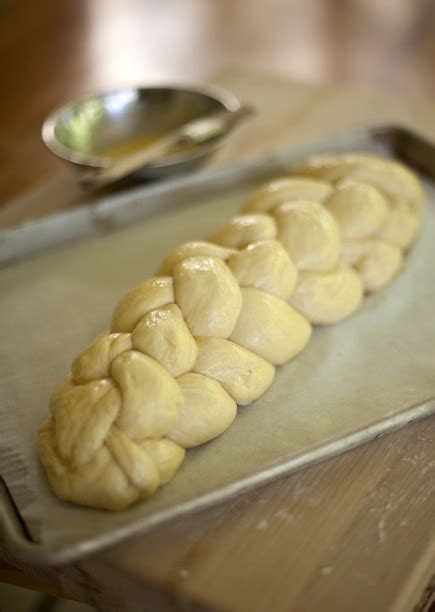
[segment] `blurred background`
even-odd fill
[[[59,104],[93,90],[124,84],[207,79],[230,68],[239,67],[253,71],[272,72],[288,78],[316,83],[337,81],[361,87],[376,88],[408,96],[434,96],[435,82],[432,67],[435,57],[435,0],[267,0],[37,0],[0,0],[0,69],[1,79],[0,116],[1,128],[0,151],[0,202],[4,202],[16,195],[17,183],[21,190],[51,172],[58,162],[45,152],[39,138],[41,124],[47,113]]]
[[[56,106],[90,91],[126,84],[204,80],[236,67],[255,72],[272,72],[286,78],[314,83],[339,82],[357,87],[381,89],[396,95],[433,97],[435,93],[435,0],[72,0],[0,0],[0,167],[0,202],[4,203],[52,173],[59,162],[45,151],[40,139],[40,128],[45,116]],[[71,603],[64,603],[0,584],[0,612],[64,610],[69,611],[90,609]]]

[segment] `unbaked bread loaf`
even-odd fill
[[[112,327],[73,360],[70,373],[55,389],[50,402],[51,417],[39,430],[39,454],[54,492],[62,499],[97,508],[117,511],[151,494],[170,480],[182,464],[186,449],[202,444],[222,434],[235,419],[238,405],[246,405],[258,399],[272,383],[276,367],[299,355],[311,337],[312,325],[336,323],[352,314],[358,308],[364,293],[378,290],[391,280],[402,265],[403,255],[415,239],[421,223],[423,193],[417,178],[399,163],[366,155],[353,155],[313,157],[297,169],[297,176],[274,180],[256,191],[248,201],[243,212],[215,232],[208,241],[189,242],[174,249],[164,260],[155,276],[136,286],[120,301],[113,314]]]

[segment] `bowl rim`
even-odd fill
[[[150,84],[128,85],[90,92],[74,99],[56,108],[47,116],[42,125],[41,134],[43,142],[50,152],[62,159],[75,165],[78,169],[87,167],[104,168],[109,165],[108,159],[103,156],[84,153],[74,150],[59,142],[55,134],[55,127],[58,120],[71,106],[81,103],[96,97],[104,97],[124,91],[131,90],[143,91],[161,89],[166,89],[200,94],[216,100],[221,103],[226,110],[234,112],[241,108],[241,103],[235,95],[221,87],[212,84],[204,83],[199,84],[188,82],[171,83],[165,82],[157,82]],[[159,168],[172,166],[185,161],[190,161],[205,155],[217,146],[218,141],[197,147],[199,148],[190,153],[171,156],[167,161],[158,161],[146,164],[146,168]]]

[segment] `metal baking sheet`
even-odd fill
[[[108,513],[63,503],[53,496],[37,459],[35,440],[38,427],[48,413],[47,404],[52,387],[68,370],[72,357],[108,325],[115,302],[130,286],[152,274],[165,253],[184,240],[206,238],[213,229],[239,211],[246,195],[267,178],[281,174],[295,161],[313,152],[371,151],[393,157],[400,141],[410,164],[428,163],[428,152],[434,161],[434,149],[411,133],[386,128],[359,132],[249,160],[223,169],[200,173],[160,185],[140,189],[12,230],[0,232],[0,304],[1,337],[0,350],[0,477],[1,538],[9,553],[32,562],[55,563],[70,561],[177,516],[199,509],[271,479],[350,448],[407,423],[435,412],[435,190],[430,181],[424,181],[428,198],[423,232],[397,280],[383,291],[367,299],[357,314],[337,326],[317,328],[305,352],[278,370],[274,385],[260,400],[240,410],[234,425],[220,438],[188,452],[185,462],[174,479],[153,497],[119,513]],[[409,146],[404,147],[399,133],[408,137]],[[418,144],[427,147],[425,156]]]

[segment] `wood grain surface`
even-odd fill
[[[40,122],[51,107],[84,91],[116,83],[178,76],[197,78],[237,61],[299,77],[343,80],[406,90],[410,97],[380,95],[347,84],[312,86],[237,68],[223,73],[215,80],[258,108],[258,115],[235,132],[212,163],[216,165],[279,146],[322,137],[342,129],[374,122],[400,122],[415,127],[435,139],[435,106],[415,94],[433,93],[430,79],[433,38],[432,2],[347,2],[303,3],[274,1],[259,9],[255,20],[247,2],[197,5],[193,2],[137,3],[47,1],[27,4],[24,0],[2,4],[0,26],[0,59],[3,75],[0,119],[2,123],[0,199],[6,203],[0,211],[0,224],[9,225],[83,201],[83,195],[66,169],[44,151],[39,139]],[[105,611],[148,611],[185,610],[323,612],[426,612],[433,600],[435,560],[435,420],[431,418],[411,425],[388,436],[201,513],[184,518],[76,564],[58,568],[42,568],[23,565],[2,550],[0,572],[2,580],[88,602]],[[174,41],[171,52],[161,46],[168,36]],[[263,37],[262,27],[273,12],[273,20]],[[144,42],[143,23],[151,34]],[[107,54],[115,46],[120,55]]]
[[[0,576],[7,581],[84,601],[106,611],[145,611],[208,610],[275,612],[321,610],[327,612],[388,612],[424,611],[433,596],[435,548],[433,519],[435,511],[434,469],[435,465],[435,419],[431,418],[413,424],[395,433],[207,510],[164,525],[148,534],[130,541],[82,562],[60,568],[34,568],[24,565],[14,571],[12,561],[0,568]]]

